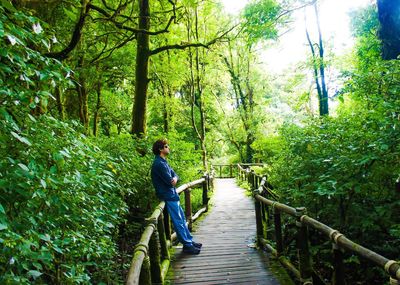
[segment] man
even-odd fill
[[[177,193],[175,187],[179,178],[167,162],[166,159],[170,152],[170,148],[166,139],[162,139],[156,141],[153,145],[152,150],[155,156],[151,170],[151,174],[152,182],[156,191],[156,194],[159,199],[165,201],[167,210],[171,218],[178,239],[183,245],[183,252],[190,254],[199,254],[202,244],[194,242],[192,237],[186,224],[185,216],[180,205],[179,195]]]

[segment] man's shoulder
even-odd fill
[[[154,158],[152,166],[154,167],[164,165],[166,164],[166,161],[165,161],[161,158],[158,156]]]

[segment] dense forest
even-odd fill
[[[256,170],[266,175],[283,203],[307,207],[309,214],[339,230],[357,242],[391,259],[398,260],[400,253],[400,73],[399,59],[400,45],[399,1],[379,0],[351,12],[351,30],[355,45],[344,54],[336,55],[320,27],[318,9],[323,0],[251,0],[237,16],[228,15],[219,1],[195,0],[11,0],[0,0],[0,284],[123,284],[134,245],[140,235],[145,218],[157,202],[148,172],[153,159],[151,145],[158,138],[167,137],[172,149],[170,162],[184,183],[196,179],[214,163],[263,162],[266,166]],[[293,13],[307,8],[315,10],[316,20],[303,33],[308,43],[309,55],[277,76],[262,67],[260,50],[268,48],[293,26]],[[356,284],[383,284],[383,273],[354,256],[347,256],[345,261]],[[314,255],[318,264],[328,252],[322,245]]]

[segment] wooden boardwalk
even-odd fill
[[[271,285],[292,283],[280,283],[278,274],[273,275],[269,268],[271,264],[266,254],[260,250],[255,249],[254,245],[256,232],[254,206],[252,199],[246,196],[244,190],[236,186],[234,179],[217,179],[211,210],[204,219],[196,225],[196,230],[193,234],[194,240],[204,244],[200,255],[187,255],[181,252],[181,246],[176,248],[173,262],[168,277],[167,284],[261,284]]]

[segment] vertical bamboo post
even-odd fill
[[[274,208],[274,219],[275,235],[277,255],[280,256],[283,252],[283,242],[282,233],[281,216],[280,212],[278,209]]]
[[[332,284],[335,285],[344,285],[346,284],[344,272],[343,259],[343,253],[341,249],[339,248],[337,244],[333,243],[332,245],[333,255],[333,262],[334,270],[332,278]]]
[[[297,221],[296,219],[297,233],[297,247],[299,263],[299,268],[301,279],[302,284],[313,285],[312,278],[312,273],[311,256],[309,250],[308,231],[308,227],[302,224],[301,217],[306,214],[306,208],[302,207],[300,208],[296,208],[296,215]]]
[[[209,178],[208,175],[204,175],[204,178],[205,180],[202,185],[202,205],[205,206],[207,212],[208,210],[208,186],[207,188]]]
[[[189,230],[192,230],[192,216],[191,199],[191,188],[189,188],[184,191],[185,199],[185,211],[186,219],[188,223],[188,226]]]
[[[257,200],[255,198],[255,210],[256,220],[257,238],[257,242],[259,245],[259,239],[263,237],[263,226],[261,216],[261,203]]]
[[[232,164],[230,164],[230,178],[234,177],[233,176],[233,173]]]
[[[161,257],[163,260],[166,259],[170,259],[167,240],[166,235],[165,226],[164,217],[163,213],[161,213],[159,219],[160,219],[157,224],[157,228],[159,235],[161,251]]]
[[[256,222],[257,238],[257,244],[259,245],[260,238],[264,237],[263,236],[263,231],[262,212],[261,213],[262,207],[261,202],[259,201],[254,197],[255,209]],[[252,184],[252,188],[253,194],[255,197],[258,193],[259,195],[257,184],[254,179],[254,174],[252,171],[251,174],[253,176],[251,180]]]
[[[220,170],[220,178],[222,178],[222,165],[219,166]]]
[[[151,275],[150,270],[150,261],[149,256],[146,255],[146,256],[143,261],[143,263],[141,269],[139,280],[139,284],[142,285],[152,285]]]
[[[167,240],[171,240],[171,227],[170,218],[167,209],[166,205],[163,211],[163,216],[165,235]]]
[[[152,283],[157,283],[162,284],[161,262],[160,259],[160,245],[159,236],[156,225],[157,224],[157,220],[153,219],[155,220],[149,220],[150,225],[154,227],[154,230],[149,242],[149,255],[150,263],[151,275],[151,279]]]
[[[264,230],[264,234],[267,240],[276,240],[275,236],[273,231],[269,230],[272,229],[272,220],[271,207],[267,206],[269,205],[264,204],[263,213],[263,220],[265,225]],[[267,193],[268,192],[263,192],[266,193],[263,195],[267,198],[270,198],[266,195]]]

